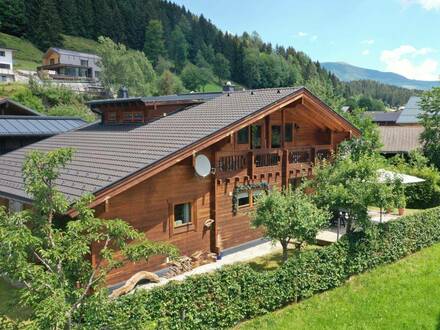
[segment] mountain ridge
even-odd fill
[[[326,69],[334,74],[343,81],[366,80],[371,80],[390,85],[407,88],[408,89],[417,89],[426,90],[440,86],[440,82],[436,81],[425,81],[406,78],[402,75],[396,73],[358,67],[345,62],[324,62],[320,64]]]

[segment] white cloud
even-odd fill
[[[431,10],[440,10],[440,0],[401,0],[402,4],[406,7],[412,4],[416,4],[420,5],[423,9],[430,11]]]
[[[305,32],[301,32],[301,31],[296,34],[300,37],[305,37],[309,34]]]
[[[370,54],[370,50],[368,49],[364,49],[366,50],[363,50],[361,54],[365,56],[369,55]]]
[[[361,41],[362,44],[365,44],[370,45],[374,44],[375,40],[373,39],[369,39]]]
[[[386,70],[400,74],[401,74],[408,78],[422,80],[437,80],[439,72],[439,62],[431,58],[426,58],[427,55],[433,52],[433,50],[429,48],[422,48],[418,49],[410,45],[404,45],[391,50],[383,50],[379,59],[386,65]]]
[[[440,10],[440,0],[418,0],[417,2],[426,10]]]

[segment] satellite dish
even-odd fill
[[[208,176],[211,172],[211,165],[210,161],[206,155],[200,154],[201,155],[197,155],[195,159],[195,163],[194,168],[195,166],[195,171],[199,176],[204,177]]]

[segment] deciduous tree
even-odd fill
[[[423,151],[433,165],[440,169],[440,87],[437,87],[423,94],[420,105],[422,109],[421,118],[422,125],[424,126],[424,131],[421,135],[421,140],[423,144]]]
[[[81,321],[88,310],[89,304],[101,307],[103,311],[110,303],[105,283],[106,275],[113,269],[117,268],[127,261],[147,259],[153,255],[162,255],[177,256],[176,248],[168,244],[149,241],[126,222],[120,219],[104,220],[95,217],[93,210],[88,207],[93,198],[87,194],[76,201],[74,208],[78,214],[74,220],[67,220],[62,216],[70,208],[71,202],[67,200],[63,194],[56,189],[56,182],[64,166],[72,160],[73,149],[59,149],[45,153],[34,151],[27,156],[23,168],[23,174],[26,193],[34,200],[32,208],[17,213],[9,214],[1,207],[0,214],[0,269],[7,277],[24,285],[21,296],[23,303],[32,309],[32,319],[37,329],[60,329],[83,328]],[[90,260],[91,247],[98,258],[93,265]],[[116,251],[120,251],[120,255],[116,257]]]
[[[289,243],[295,243],[298,251],[305,242],[310,243],[314,242],[318,231],[323,228],[329,219],[329,215],[327,211],[318,208],[313,202],[311,198],[299,190],[286,189],[281,191],[275,188],[267,194],[263,194],[257,200],[256,209],[252,216],[252,224],[256,227],[262,227],[264,231],[264,235],[271,240],[280,242],[283,250],[283,260],[285,261],[288,256],[288,247]]]

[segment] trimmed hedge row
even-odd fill
[[[383,264],[390,263],[440,241],[440,207],[404,217],[396,221],[378,225],[371,233],[356,233],[350,237],[345,237],[337,243],[321,249],[305,252],[297,257],[289,259],[282,267],[273,272],[257,272],[244,264],[226,267],[214,273],[191,277],[183,282],[172,282],[165,286],[148,291],[140,291],[117,300],[109,310],[104,311],[88,306],[90,312],[86,322],[92,328],[107,327],[113,329],[123,328],[138,329],[155,320],[155,327],[169,329],[207,329],[228,328],[242,321],[277,309],[293,302],[307,298],[316,293],[340,286],[351,276]]]

